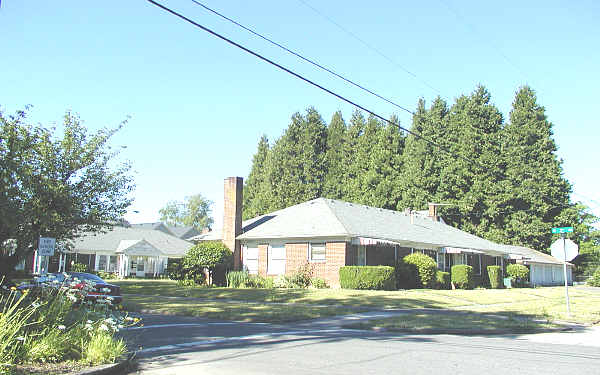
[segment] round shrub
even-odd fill
[[[350,289],[390,290],[394,290],[396,285],[395,279],[394,268],[389,266],[344,266],[339,269],[340,284],[341,288]]]
[[[434,259],[422,253],[415,253],[407,255],[403,259],[404,263],[410,264],[415,266],[417,270],[418,274],[418,285],[426,288],[435,286],[436,279],[437,265]]]
[[[451,283],[451,276],[449,272],[439,271],[439,269],[436,273],[436,288],[439,289],[450,289]]]
[[[493,266],[493,265],[487,267],[488,277],[489,275],[490,287],[493,289],[498,289],[502,288],[503,284],[502,282],[501,267],[499,266]]]
[[[529,274],[529,269],[525,265],[519,264],[509,264],[507,267],[506,272],[509,277],[514,280],[515,286],[520,287],[524,286],[528,280]]]
[[[472,289],[474,284],[473,275],[473,267],[468,265],[455,265],[451,267],[451,281],[454,286],[459,289]]]
[[[206,242],[198,243],[189,250],[183,259],[183,268],[186,274],[186,278],[194,280],[198,284],[203,283],[205,278],[204,275],[204,269],[208,270],[209,279],[209,283],[212,283],[213,274],[220,266],[224,271],[233,263],[233,254],[223,243],[214,241],[212,242]]]
[[[395,268],[396,289],[413,289],[418,287],[419,285],[418,271],[416,265],[412,264],[405,263],[403,260],[399,260],[395,265],[394,270]]]
[[[600,287],[600,268],[598,268],[588,282],[587,281],[588,285],[596,287]]]

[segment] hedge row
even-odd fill
[[[359,289],[382,290],[394,290],[396,286],[394,267],[386,266],[345,266],[340,268],[339,272],[340,280],[340,287],[347,289]]]

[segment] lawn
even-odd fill
[[[562,320],[581,323],[600,323],[600,291],[581,287],[569,287],[572,316],[566,317],[563,287],[553,287],[493,290],[489,289],[465,290],[430,290],[366,291],[339,289],[246,289],[183,287],[170,280],[152,280],[130,279],[113,282],[120,285],[125,298],[125,306],[136,311],[153,310],[158,312],[236,320],[281,322],[307,319],[369,310],[426,308],[459,310],[477,313],[494,313],[508,316],[519,315],[533,319]],[[170,297],[189,297],[185,298],[158,298],[155,296]]]
[[[470,313],[446,314],[416,313],[414,314],[408,314],[392,318],[371,321],[348,325],[347,328],[368,329],[376,327],[394,331],[403,331],[407,330],[419,332],[436,331],[436,330],[451,333],[455,330],[461,333],[481,333],[500,332],[504,333],[508,332],[515,333],[534,332],[541,329],[558,328],[558,325],[546,322],[534,321],[530,319],[518,319],[514,317],[501,318],[485,315]]]

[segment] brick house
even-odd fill
[[[243,179],[239,177],[225,178],[224,199],[224,219],[222,233],[212,232],[191,238],[192,241],[222,240],[234,253],[234,269],[247,269],[250,273],[265,276],[289,275],[297,271],[299,267],[307,263],[313,268],[315,277],[323,278],[333,287],[339,287],[339,268],[348,265],[393,265],[395,261],[413,252],[423,252],[436,260],[439,269],[449,271],[453,264],[468,264],[473,266],[475,275],[482,278],[487,276],[486,267],[490,265],[503,265],[509,254],[502,245],[478,237],[447,225],[437,218],[433,209],[425,213],[393,211],[330,199],[318,198],[242,222],[242,201]]]

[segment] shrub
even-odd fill
[[[501,272],[501,267],[492,265],[493,266],[487,266],[487,270],[489,278],[490,283],[490,287],[493,289],[498,289],[502,288],[503,284],[503,282]]]
[[[473,277],[473,270],[472,266],[466,265],[454,265],[451,269],[451,281],[456,288],[463,289],[472,289],[474,284]]]
[[[451,285],[451,276],[449,272],[439,271],[439,269],[436,273],[436,288],[439,289],[450,289]]]
[[[307,262],[300,266],[297,271],[288,277],[289,284],[291,282],[293,288],[308,288],[311,284],[313,277],[314,271],[312,265]]]
[[[217,267],[222,266],[226,269],[232,265],[233,255],[231,251],[221,242],[212,241],[210,242],[203,242],[196,245],[190,249],[183,259],[183,270],[185,274],[185,278],[193,280],[198,284],[204,281],[204,269],[208,269],[209,284],[212,284],[212,277],[214,272]]]
[[[394,268],[389,266],[345,266],[340,268],[339,272],[340,280],[340,284],[342,288],[351,289],[390,290],[394,290],[396,285]]]
[[[594,273],[592,277],[588,280],[587,284],[591,286],[598,287],[600,287],[600,268],[598,268]]]
[[[169,279],[174,280],[181,280],[185,279],[185,273],[183,267],[183,259],[169,258],[167,264],[166,273]]]
[[[88,265],[80,263],[75,263],[71,265],[71,271],[74,272],[88,272]]]
[[[250,277],[249,273],[246,271],[229,271],[226,276],[227,282],[227,286],[231,288],[239,288],[247,283]]]
[[[403,260],[399,260],[395,265],[396,289],[412,289],[417,288],[419,284],[418,273],[417,267],[413,264],[409,264],[404,262]]]
[[[404,263],[410,264],[414,265],[417,269],[418,275],[418,282],[419,286],[426,287],[433,287],[435,283],[436,272],[437,270],[437,265],[435,261],[430,257],[422,253],[415,253],[407,255],[403,259]]]
[[[311,286],[318,289],[324,289],[329,288],[329,286],[325,280],[321,278],[313,278],[311,282]]]
[[[506,269],[507,274],[514,282],[514,286],[519,287],[523,287],[528,280],[529,274],[529,269],[525,265],[519,264],[509,264]]]

